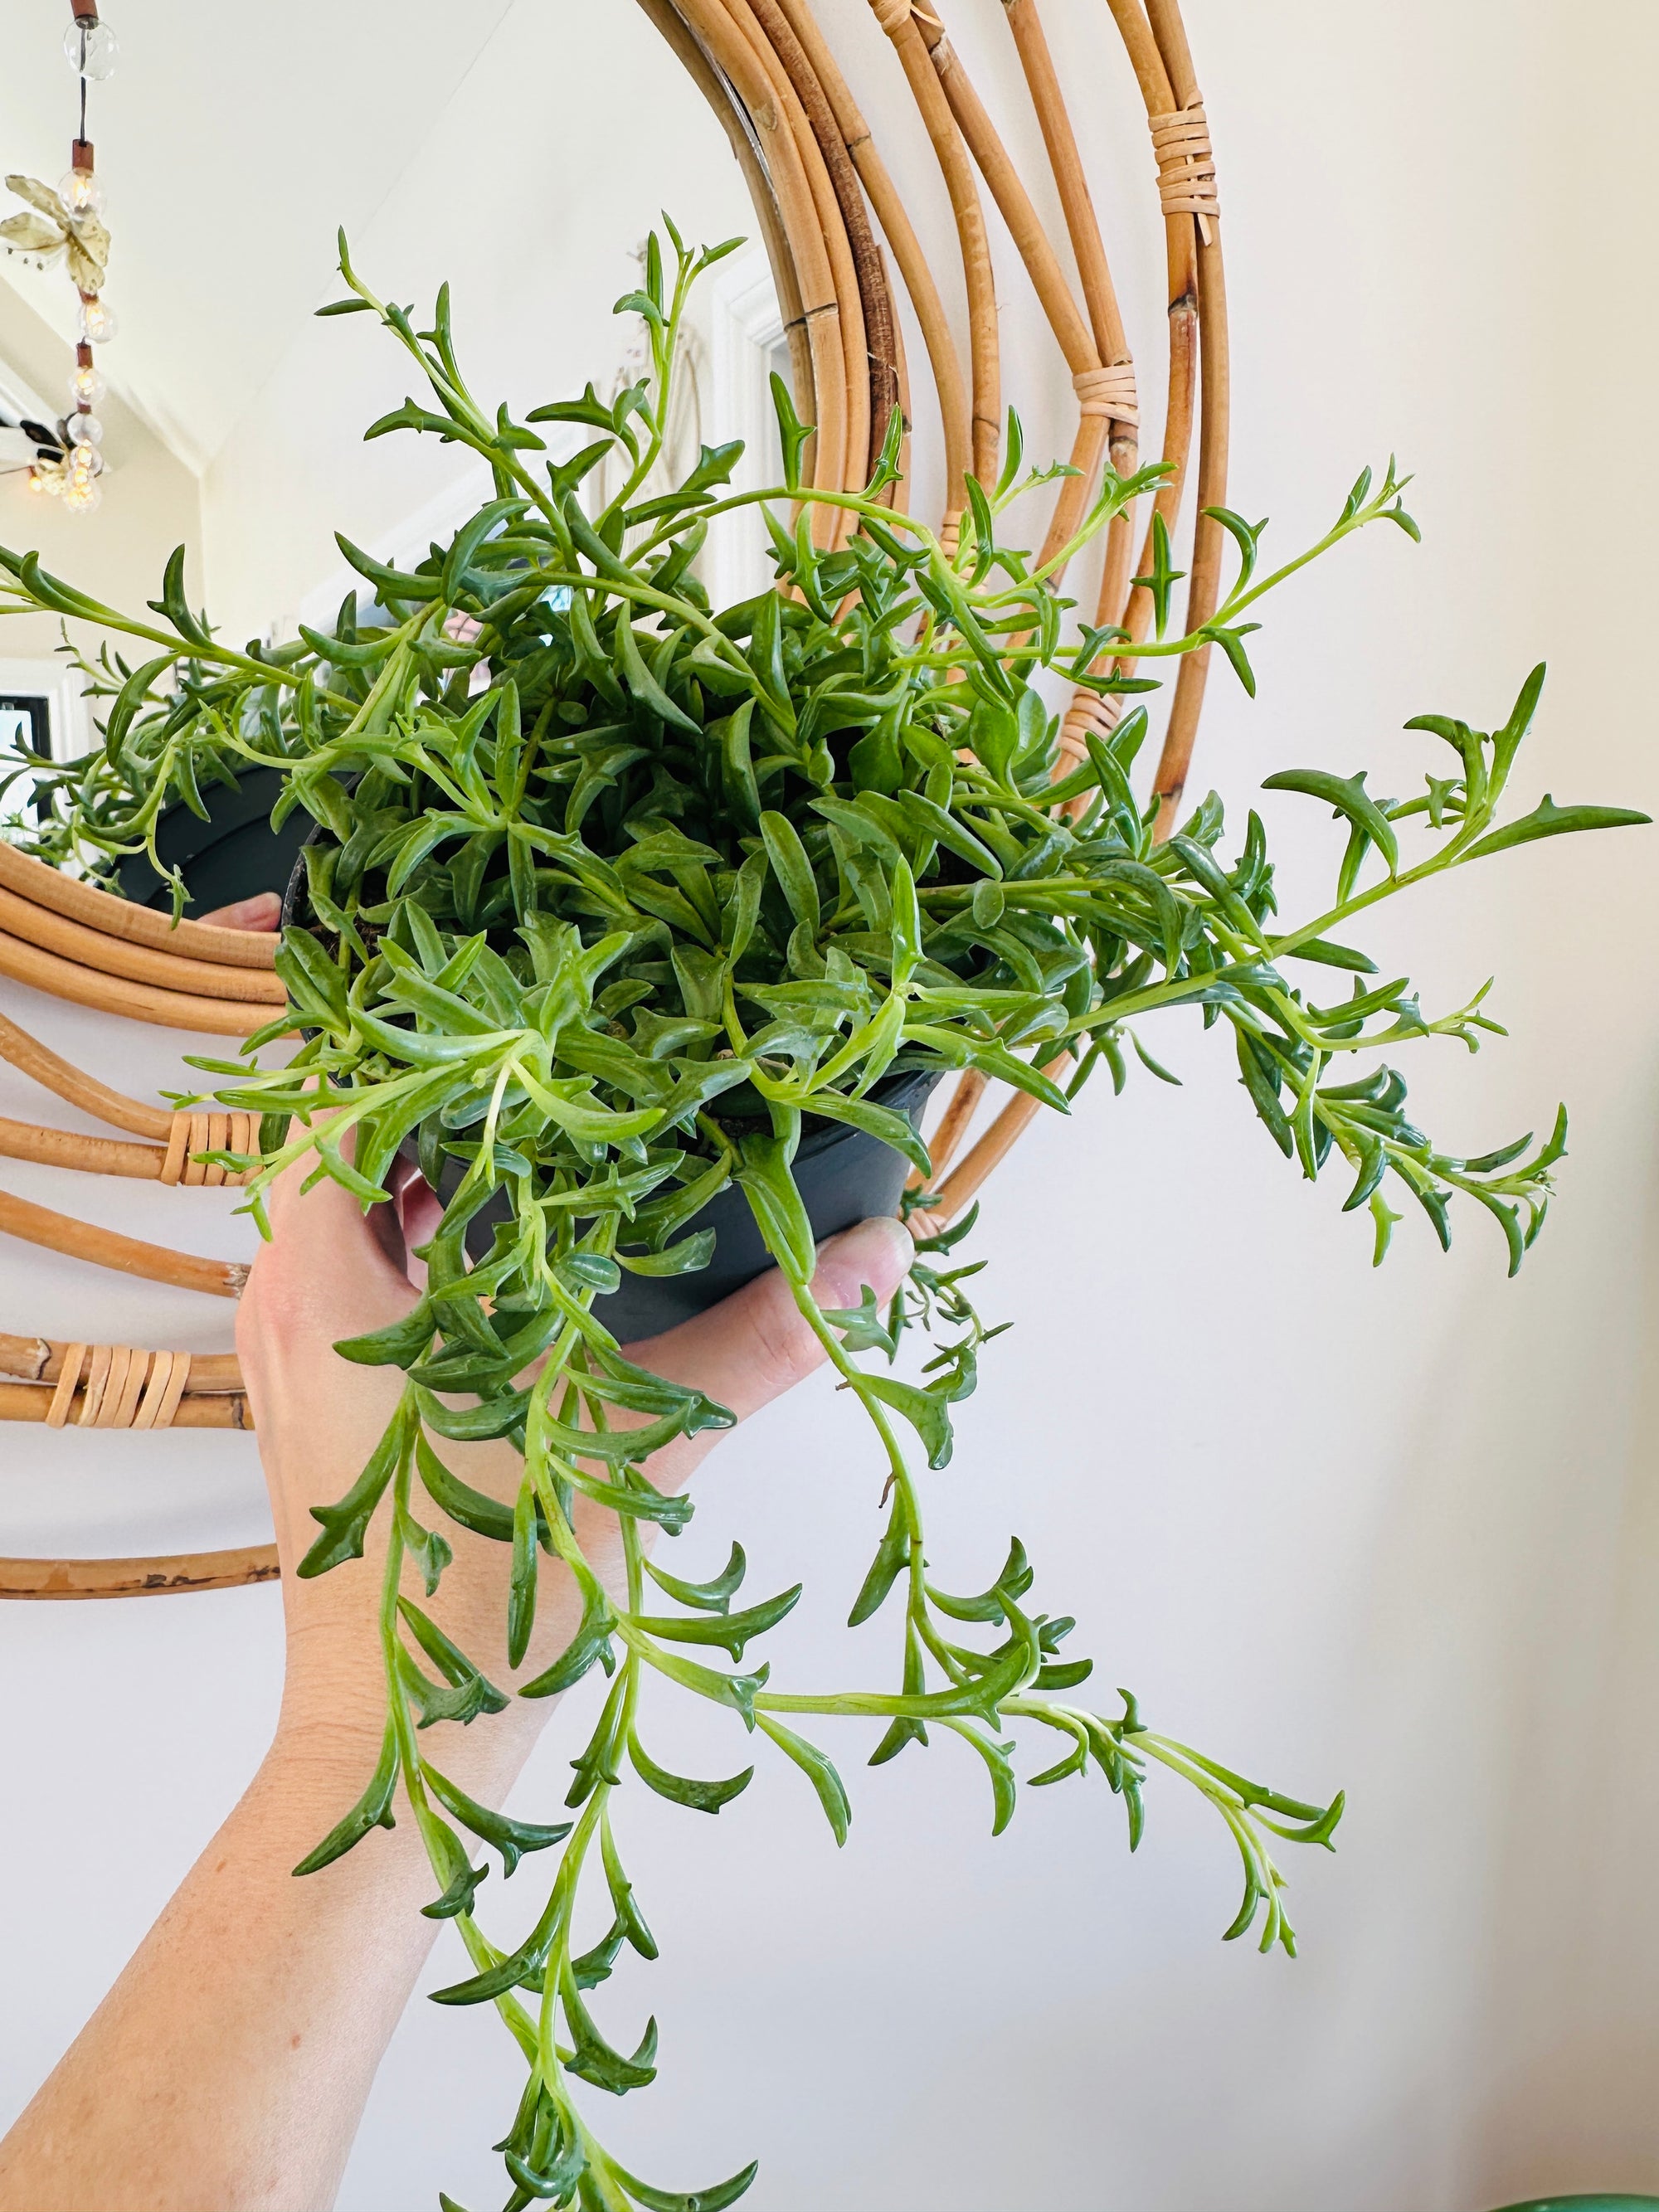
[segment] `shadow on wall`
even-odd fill
[[[1482,2031],[1505,2057],[1486,2098],[1476,2154],[1482,2179],[1504,2188],[1659,2184],[1659,1904],[1652,1875],[1659,1831],[1659,1765],[1652,1756],[1659,1692],[1659,1254],[1650,1235],[1631,1274],[1641,1289],[1627,1316],[1610,1312],[1606,1280],[1585,1282],[1581,1312],[1596,1331],[1631,1332],[1632,1403],[1607,1413],[1620,1434],[1559,1439],[1548,1480],[1558,1501],[1555,1554],[1540,1572],[1513,1677],[1525,1710],[1506,1737],[1513,1753],[1504,1826],[1508,1845],[1492,1889],[1494,1970]],[[1649,1085],[1627,1157],[1649,1156],[1651,1189],[1659,1191],[1651,1136],[1656,1085]],[[1515,1376],[1571,1355],[1540,1331],[1516,1347]],[[1655,2203],[1650,2197],[1583,2199],[1584,2204]],[[1592,1453],[1603,1461],[1600,1498],[1591,1481]],[[1638,1212],[1644,1227],[1654,1218],[1652,1200]]]

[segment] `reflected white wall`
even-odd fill
[[[613,302],[641,282],[635,252],[665,207],[694,243],[752,230],[752,206],[720,125],[647,19],[634,6],[588,7],[519,0],[456,77],[452,96],[410,143],[386,143],[384,194],[349,230],[353,265],[380,295],[413,304],[423,328],[440,283],[452,283],[455,333],[464,367],[487,406],[504,398],[519,415],[544,400],[576,395],[589,379],[607,392],[630,333],[611,316]],[[206,540],[216,599],[232,631],[289,625],[306,597],[338,567],[333,530],[370,546],[478,466],[465,449],[403,433],[363,445],[362,432],[421,381],[397,342],[367,317],[301,325],[204,475]],[[316,227],[316,305],[343,294],[332,266],[332,228]]]

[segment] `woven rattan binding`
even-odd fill
[[[258,1117],[248,1112],[182,1112],[173,1115],[167,1151],[160,1170],[160,1180],[167,1184],[218,1186],[245,1182],[246,1171],[231,1168],[202,1155],[228,1151],[243,1156],[257,1152],[258,1139]]]
[[[70,1425],[249,1429],[252,1425],[235,1354],[202,1354],[59,1342],[0,1334],[0,1419],[60,1426]]]
[[[870,0],[938,164],[953,216],[958,272],[936,276],[810,0],[639,0],[722,121],[753,196],[788,338],[801,418],[817,426],[807,458],[816,484],[834,490],[861,487],[897,401],[910,407],[892,283],[902,288],[923,340],[929,408],[938,412],[948,489],[940,538],[954,547],[966,473],[988,483],[996,475],[1002,410],[998,317],[983,186],[1014,246],[1079,400],[1077,431],[1042,553],[1047,559],[1073,534],[1107,459],[1121,474],[1136,467],[1142,399],[1066,103],[1035,0],[1005,0],[1004,15],[1064,221],[1080,297],[948,34],[948,5]],[[1106,0],[1147,115],[1165,242],[1169,349],[1161,458],[1167,470],[1152,506],[1173,532],[1196,465],[1196,520],[1184,623],[1200,629],[1218,604],[1224,533],[1203,510],[1225,505],[1229,423],[1226,307],[1216,170],[1208,125],[1176,0]],[[0,847],[0,890],[56,921],[0,902],[0,972],[85,1006],[179,1028],[245,1036],[280,1005],[269,942],[181,925],[74,884]],[[118,1097],[0,1024],[0,1052],[72,1101],[149,1142],[131,1146],[35,1131],[27,1141],[106,1147],[99,1159],[50,1152],[64,1164],[191,1182],[198,1152],[253,1150],[239,1132],[216,1134]],[[0,1561],[0,1596],[89,1596],[209,1588],[269,1577],[276,1569],[268,1549],[123,1561]],[[971,1072],[959,1078],[933,1137],[932,1202],[909,1217],[923,1238],[961,1212],[1035,1115],[1036,1102],[1018,1093],[963,1152],[987,1085]],[[1095,622],[1127,634],[1101,667],[1130,670],[1153,617],[1151,593],[1131,580],[1152,568],[1150,514],[1137,536],[1127,514],[1109,531],[1096,599]],[[1187,778],[1207,677],[1208,647],[1182,657],[1154,781],[1160,836],[1173,828]],[[184,1263],[181,1256],[80,1225],[16,1200],[0,1204],[0,1226],[141,1275]],[[1059,774],[1117,721],[1115,702],[1080,686],[1061,722]],[[965,363],[943,301],[959,283],[968,305]],[[833,544],[845,517],[817,508],[811,526]],[[230,1295],[242,1272],[197,1261]],[[181,1426],[191,1406],[227,1402],[185,1392],[174,1412]],[[1002,104],[1018,80],[998,66],[991,88]],[[0,1123],[0,1154],[25,1141]],[[142,1409],[156,1370],[137,1386]],[[116,1408],[131,1395],[129,1368]]]
[[[1219,217],[1214,159],[1202,102],[1197,103],[1173,113],[1150,117],[1153,148],[1157,157],[1160,199],[1167,214],[1191,214],[1197,219],[1201,239],[1210,243],[1210,223]]]
[[[64,1362],[46,1417],[47,1426],[64,1427],[73,1412],[80,1426],[144,1429],[171,1426],[189,1375],[191,1355],[169,1352],[149,1352],[133,1347],[73,1345]]]

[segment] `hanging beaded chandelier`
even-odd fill
[[[111,242],[103,219],[106,195],[95,173],[94,149],[88,131],[88,86],[112,76],[119,50],[114,35],[89,0],[71,0],[72,18],[63,40],[65,58],[79,84],[78,129],[71,142],[70,165],[55,191],[36,179],[15,173],[5,177],[6,188],[27,203],[28,211],[0,222],[0,242],[43,268],[63,261],[80,301],[76,362],[69,380],[70,410],[54,426],[27,422],[21,427],[36,441],[36,455],[28,472],[31,488],[41,495],[61,497],[70,512],[88,514],[100,503],[103,428],[94,407],[105,387],[93,350],[115,336],[117,321],[101,297]]]

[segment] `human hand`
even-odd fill
[[[272,1238],[258,1255],[238,1312],[237,1342],[270,1496],[283,1573],[289,1659],[279,1737],[331,1765],[337,1755],[358,1779],[374,1764],[385,1711],[378,1616],[386,1554],[385,1515],[371,1526],[366,1556],[304,1581],[294,1571],[317,1532],[309,1509],[334,1502],[354,1481],[383,1433],[404,1386],[396,1369],[361,1367],[338,1357],[335,1342],[395,1323],[417,1300],[408,1253],[436,1227],[437,1200],[412,1168],[392,1204],[369,1212],[332,1181],[302,1194],[303,1164],[279,1177],[269,1198]],[[824,1356],[778,1273],[772,1270],[705,1314],[627,1352],[641,1366],[694,1387],[743,1419],[818,1367]],[[432,1600],[412,1574],[410,1592],[498,1686],[509,1691],[515,1677],[505,1654],[509,1547],[465,1534]],[[896,1220],[874,1218],[825,1242],[813,1288],[821,1306],[857,1307],[866,1282],[885,1301],[909,1266],[911,1239]],[[483,1797],[510,1784],[555,1701],[513,1699],[506,1711],[465,1731],[446,1730],[445,1771]],[[571,1640],[581,1613],[574,1582],[560,1562],[541,1560],[535,1632],[516,1680],[543,1670]],[[506,1441],[471,1444],[442,1440],[444,1462],[469,1485],[510,1505],[522,1480],[522,1458]],[[574,1533],[598,1573],[620,1589],[622,1552],[614,1515],[580,1497],[574,1511]],[[664,1492],[682,1489],[716,1439],[709,1431],[676,1440],[645,1463],[646,1476]]]
[[[303,1164],[280,1177],[269,1199],[273,1238],[258,1254],[238,1311],[237,1343],[271,1501],[282,1570],[289,1651],[279,1737],[327,1766],[336,1753],[354,1770],[376,1756],[385,1713],[379,1613],[386,1542],[384,1514],[372,1528],[365,1557],[303,1581],[295,1571],[317,1532],[310,1508],[331,1503],[349,1487],[381,1437],[404,1387],[396,1370],[365,1368],[340,1358],[335,1343],[394,1323],[416,1303],[419,1266],[408,1256],[437,1226],[437,1200],[412,1168],[404,1170],[392,1204],[364,1214],[356,1200],[331,1182],[302,1196]],[[742,1419],[818,1367],[825,1356],[775,1271],[699,1318],[628,1351],[631,1358],[667,1379],[695,1386]],[[504,1689],[515,1678],[506,1656],[508,1547],[472,1535],[463,1539],[434,1597],[411,1589],[438,1624]],[[910,1265],[911,1239],[895,1220],[869,1220],[826,1243],[814,1288],[821,1306],[857,1306],[866,1281],[884,1302]],[[445,1750],[448,1762],[484,1795],[510,1781],[556,1701],[514,1699],[505,1712]],[[536,1626],[518,1679],[540,1672],[570,1640],[581,1613],[572,1577],[559,1562],[541,1561]],[[441,1455],[462,1481],[510,1505],[522,1480],[522,1460],[507,1442],[471,1444],[444,1439]],[[614,1515],[578,1497],[572,1518],[579,1542],[601,1578],[620,1591],[623,1560]],[[677,1440],[647,1463],[647,1477],[664,1492],[683,1488],[716,1438],[708,1431]],[[218,927],[265,933],[280,926],[281,899],[264,891],[201,917]],[[619,1426],[646,1419],[613,1408]]]
[[[304,1194],[302,1166],[279,1176],[269,1199],[274,1236],[257,1257],[238,1315],[238,1345],[272,1502],[289,1633],[288,1667],[277,1737],[252,1780],[89,2024],[0,2148],[0,2208],[94,2206],[244,2207],[249,2212],[331,2206],[378,2063],[441,1923],[422,1913],[434,1885],[418,1823],[407,1819],[301,1882],[292,1870],[358,1796],[378,1758],[385,1711],[378,1616],[386,1536],[372,1524],[367,1556],[303,1582],[294,1571],[316,1530],[308,1509],[332,1502],[354,1481],[384,1431],[403,1385],[398,1370],[347,1363],[333,1344],[399,1320],[417,1298],[407,1253],[435,1227],[437,1202],[421,1178],[369,1212],[331,1180]],[[629,1350],[639,1364],[705,1392],[743,1419],[819,1365],[823,1354],[775,1271],[698,1318]],[[514,1685],[504,1652],[509,1547],[461,1536],[429,1610],[504,1691]],[[500,1805],[555,1701],[511,1698],[507,1709],[468,1728],[446,1727],[442,1771],[483,1802]],[[895,1220],[871,1220],[825,1244],[814,1286],[822,1304],[857,1307],[864,1282],[886,1298],[908,1266],[910,1238]],[[523,1668],[541,1670],[570,1639],[580,1610],[562,1564],[542,1560],[536,1632]],[[467,1446],[445,1439],[443,1455],[461,1479],[506,1502],[517,1495],[523,1462],[506,1442]],[[585,1499],[575,1507],[576,1532],[594,1566],[615,1583],[620,1547],[612,1517]],[[706,1431],[653,1454],[644,1471],[663,1490],[681,1488],[711,1446]]]

